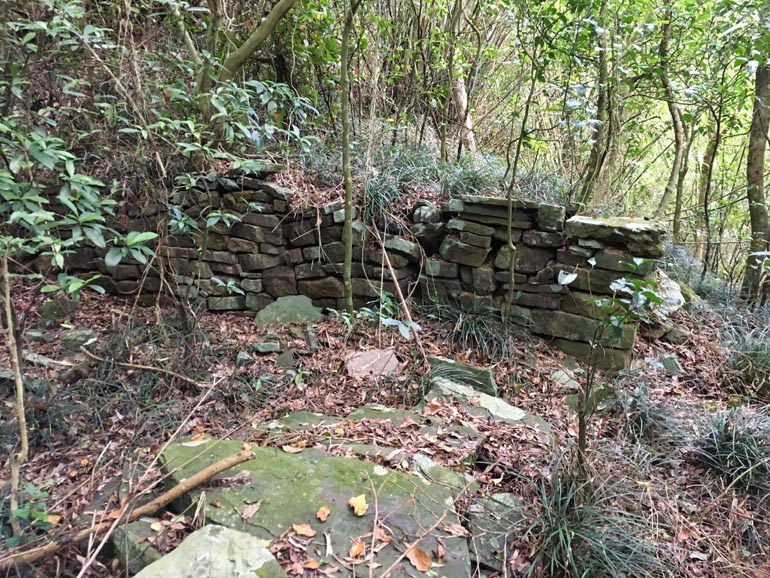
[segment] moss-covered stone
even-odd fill
[[[439,252],[443,260],[473,267],[479,267],[484,263],[490,251],[489,248],[478,247],[464,243],[454,237],[448,236],[443,239]]]
[[[324,318],[321,310],[313,305],[309,297],[302,295],[281,297],[274,302],[265,307],[256,315],[255,323],[259,325],[299,323],[305,323],[318,321]]]
[[[456,218],[448,220],[447,228],[451,231],[459,233],[466,232],[481,236],[490,236],[494,234],[495,228],[477,223]]]
[[[566,210],[563,206],[543,203],[539,205],[537,213],[536,221],[539,229],[546,231],[563,231],[566,217]]]
[[[396,427],[401,426],[407,418],[419,422],[422,420],[421,416],[409,411],[395,408],[391,408],[380,404],[373,403],[369,403],[348,414],[347,419],[357,422],[366,419],[380,419],[389,421]]]
[[[588,343],[596,343],[604,346],[631,350],[633,347],[638,326],[631,324],[624,325],[618,333],[614,327],[596,320],[560,311],[531,310],[532,332],[548,336]]]
[[[506,548],[512,538],[516,537],[513,532],[517,525],[524,519],[525,505],[522,499],[514,494],[506,493],[500,493],[478,501],[469,507],[470,526],[473,558],[475,562],[498,571],[503,571],[506,557]]]
[[[426,401],[443,398],[452,398],[465,405],[470,413],[504,421],[512,425],[526,425],[541,432],[541,437],[545,442],[551,439],[551,426],[541,418],[509,404],[501,399],[481,393],[469,386],[441,377],[433,377],[430,382],[432,387],[425,397]]]
[[[319,450],[309,449],[297,454],[289,454],[273,448],[253,448],[255,458],[223,473],[222,478],[239,477],[239,483],[215,485],[207,488],[204,514],[206,521],[251,534],[259,539],[274,540],[297,524],[309,524],[322,536],[326,534],[335,553],[347,553],[351,540],[371,532],[375,514],[386,520],[394,539],[391,544],[376,554],[375,561],[387,569],[401,553],[395,546],[412,541],[433,525],[446,513],[445,524],[460,522],[453,506],[453,492],[444,486],[426,483],[418,477],[398,472],[367,462],[333,456]],[[217,461],[240,451],[242,444],[237,441],[211,441],[201,444],[172,444],[162,453],[162,468],[172,486]],[[450,536],[439,530],[425,537],[419,546],[427,552],[435,551],[441,536],[446,554],[440,575],[450,578],[467,578],[470,574],[468,549],[464,539]],[[370,506],[365,516],[355,516],[348,505],[348,500],[364,493]],[[308,553],[317,559],[324,555],[326,544],[322,537],[310,544]],[[245,520],[241,514],[246,506],[261,500],[261,507],[255,515]],[[402,578],[412,575],[413,568],[405,561],[391,576]],[[316,512],[322,505],[330,508],[331,514],[325,523],[317,521]],[[184,497],[180,506],[187,507],[201,494],[195,490]]]
[[[426,274],[433,277],[454,278],[458,276],[458,264],[439,260],[430,260],[425,262],[424,270]]]
[[[565,353],[583,362],[591,362],[595,364],[598,369],[609,370],[627,369],[631,364],[633,350],[616,349],[607,347],[598,346],[594,349],[589,343],[572,341],[565,339],[557,339],[552,342],[555,346]]]
[[[531,247],[524,245],[519,245],[516,249],[515,253],[514,266],[515,271],[521,273],[534,274],[546,267],[551,260],[555,259],[556,254],[555,250],[545,248]],[[501,248],[496,257],[494,263],[495,267],[499,269],[508,269],[510,257],[510,248],[506,245]]]
[[[121,524],[116,527],[110,539],[114,555],[121,565],[132,576],[137,574],[146,567],[162,558],[162,555],[147,539],[155,535],[156,531],[152,529],[152,519],[141,519],[129,524]]]
[[[476,366],[466,363],[441,357],[429,356],[427,359],[431,369],[432,375],[443,377],[459,383],[462,383],[491,396],[498,396],[498,390],[493,373],[488,369]]]
[[[566,231],[570,237],[603,242],[627,248],[632,255],[640,257],[658,258],[662,256],[664,252],[662,243],[665,233],[665,226],[659,222],[628,218],[595,218],[581,215],[570,218],[566,224]]]

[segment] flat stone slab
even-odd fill
[[[468,408],[471,413],[485,412],[488,417],[501,420],[513,425],[525,425],[541,431],[543,439],[550,439],[552,435],[550,425],[541,418],[509,404],[501,399],[481,393],[469,386],[440,377],[431,378],[432,387],[425,397],[426,401],[442,398],[454,398]],[[470,400],[478,400],[476,405],[469,405]]]
[[[427,360],[433,373],[438,376],[446,378],[450,380],[468,385],[479,391],[492,396],[498,396],[498,388],[492,372],[488,369],[457,361],[441,357],[428,356]]]
[[[499,571],[503,570],[507,546],[516,527],[524,518],[524,502],[519,497],[509,493],[500,493],[472,504],[469,509],[470,525],[473,557],[474,561],[485,566]]]
[[[641,257],[658,258],[662,256],[664,252],[662,242],[665,232],[665,226],[660,222],[629,218],[595,218],[581,215],[570,218],[566,223],[566,230],[569,236],[577,238],[609,243],[627,247],[632,255]]]
[[[308,323],[322,320],[324,316],[319,308],[315,307],[309,297],[302,295],[293,295],[281,297],[258,312],[255,318],[255,324],[260,325],[300,323]]]
[[[261,544],[260,540],[246,533],[232,530],[222,526],[208,525],[188,536],[174,551],[148,566],[138,573],[134,578],[287,578],[286,574],[281,568],[271,553]]]
[[[275,540],[298,524],[308,524],[317,534],[308,546],[307,555],[316,560],[327,557],[327,537],[335,556],[346,559],[352,541],[362,536],[367,545],[377,516],[394,538],[373,557],[381,569],[388,568],[400,555],[405,545],[421,538],[418,547],[435,558],[440,538],[446,553],[438,575],[448,578],[470,578],[470,557],[466,540],[444,530],[445,525],[459,523],[450,488],[430,483],[412,475],[391,470],[369,462],[332,456],[320,450],[310,449],[290,454],[274,448],[253,448],[255,458],[220,474],[222,481],[204,486],[206,497],[204,512],[206,521],[250,534],[260,539]],[[167,484],[174,485],[215,462],[242,450],[241,442],[212,440],[202,443],[170,445],[162,454],[162,470],[169,475]],[[347,502],[363,493],[370,507],[363,516],[356,516]],[[395,578],[420,576],[405,559],[390,575]],[[341,569],[337,576],[363,576],[368,570],[368,563],[362,562],[355,572],[331,561]],[[194,491],[184,497],[180,506],[188,507],[200,497],[200,491]],[[329,507],[331,514],[322,524],[315,514],[323,506]],[[245,508],[259,502],[259,508],[253,515],[243,516]],[[426,531],[438,523],[436,530]],[[237,483],[226,482],[235,478]]]
[[[394,427],[398,427],[402,425],[406,419],[412,419],[419,423],[423,420],[421,416],[407,410],[388,407],[377,403],[369,403],[358,408],[348,415],[347,419],[357,422],[363,419],[380,419],[390,421]]]
[[[354,377],[360,377],[390,375],[398,372],[402,366],[393,349],[373,349],[371,350],[352,352],[345,356],[346,361],[345,365],[347,373]]]

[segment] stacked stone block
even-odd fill
[[[567,353],[586,358],[593,344],[601,348],[600,367],[628,367],[636,331],[631,325],[617,335],[601,335],[602,311],[594,304],[594,297],[612,295],[611,283],[622,277],[650,275],[656,258],[662,256],[662,227],[655,223],[626,219],[594,219],[580,216],[569,218],[565,207],[515,199],[510,216],[513,252],[508,242],[509,207],[506,198],[464,195],[438,206],[422,200],[414,205],[407,228],[381,223],[379,228],[385,251],[361,221],[354,221],[353,291],[356,307],[378,299],[385,290],[394,294],[397,282],[404,293],[454,303],[467,310],[503,307],[511,282],[509,264],[513,253],[514,320],[527,326],[532,332],[549,338]],[[170,236],[157,252],[161,258],[149,267],[127,260],[113,268],[104,267],[103,250],[83,248],[69,260],[74,270],[105,273],[107,288],[120,294],[157,293],[161,288],[161,276],[178,296],[204,300],[209,310],[254,314],[282,295],[308,295],[318,306],[343,309],[343,203],[339,200],[320,207],[291,211],[292,191],[262,179],[266,174],[214,176],[201,180],[193,190],[177,192],[170,201],[200,225],[196,234]],[[166,213],[159,205],[132,208],[123,230],[154,230]],[[214,222],[204,223],[213,210],[221,210],[233,216]],[[559,285],[559,272],[577,275],[569,286]]]

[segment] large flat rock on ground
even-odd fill
[[[282,325],[292,323],[308,323],[322,320],[324,317],[321,310],[314,306],[310,298],[303,295],[292,295],[281,297],[258,312],[255,318],[256,325],[265,325],[278,324]]]
[[[445,578],[470,578],[469,552],[466,540],[452,535],[444,529],[446,525],[460,523],[454,509],[451,489],[424,481],[418,477],[359,460],[332,456],[319,450],[309,449],[291,455],[275,448],[254,448],[255,458],[225,472],[216,480],[200,489],[206,492],[205,521],[248,533],[260,539],[274,540],[293,528],[293,524],[308,524],[317,532],[306,553],[314,559],[328,558],[326,535],[336,557],[346,559],[353,540],[361,537],[368,544],[377,519],[390,531],[393,540],[374,555],[378,570],[383,573],[399,556],[407,545],[420,538],[419,548],[435,557],[440,539],[445,551],[443,566],[434,569]],[[241,442],[211,440],[205,443],[171,444],[162,454],[163,470],[169,474],[168,484],[176,484],[213,463],[242,449]],[[369,507],[365,515],[357,517],[348,505],[350,498],[365,494]],[[422,575],[405,560],[391,574],[393,578]],[[367,575],[369,570],[368,563],[359,564],[354,572],[335,562],[342,570],[337,576]],[[320,522],[315,515],[323,505],[332,511],[325,523]],[[188,493],[180,506],[185,507],[200,496],[200,491]],[[244,509],[259,502],[260,506],[252,516],[243,516]]]
[[[151,564],[138,573],[134,578],[287,578],[271,553],[262,545],[258,539],[246,533],[235,531],[219,526],[210,525],[198,530],[190,535],[173,551],[161,559]]]

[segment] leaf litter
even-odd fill
[[[45,330],[45,340],[27,340],[24,346],[36,355],[87,363],[89,372],[72,383],[55,368],[26,363],[27,376],[49,385],[48,389],[30,391],[32,453],[25,467],[25,480],[37,487],[47,487],[47,514],[58,523],[38,537],[42,540],[70,535],[84,515],[103,515],[123,510],[113,490],[114,480],[121,479],[125,468],[149,463],[177,426],[181,436],[250,438],[253,424],[266,423],[288,412],[304,410],[342,417],[366,402],[399,408],[412,407],[419,398],[420,384],[410,365],[400,375],[383,379],[355,378],[343,373],[344,352],[362,347],[393,348],[401,360],[412,360],[412,346],[394,332],[349,331],[340,320],[329,319],[313,327],[320,348],[299,355],[303,375],[309,376],[301,389],[287,370],[274,365],[275,355],[257,356],[253,365],[236,367],[237,354],[262,339],[263,330],[234,315],[199,314],[196,336],[182,338],[172,309],[140,308],[114,297],[87,295],[66,322]],[[467,470],[467,445],[449,428],[439,429],[431,440],[419,435],[420,424],[408,418],[399,428],[384,420],[344,421],[332,429],[290,434],[280,447],[292,452],[316,446],[318,435],[332,435],[337,441],[376,443],[392,450],[389,455],[368,458],[390,467],[402,467],[418,452],[447,467],[473,475],[484,494],[512,491],[531,502],[536,486],[550,475],[550,449],[529,429],[486,422],[452,402],[427,404],[424,415],[449,424],[476,429],[485,437],[473,460],[485,467]],[[735,532],[722,532],[725,522],[742,528],[735,511],[751,520],[752,511],[727,493],[714,503],[713,492],[700,482],[706,473],[688,462],[685,455],[677,455],[646,474],[643,504],[678,527],[669,533],[671,550],[678,553],[689,575],[705,577],[767,575],[766,563],[751,564]],[[717,346],[716,323],[703,323],[679,313],[673,321],[690,332],[687,345],[638,340],[636,357],[643,359],[663,352],[676,355],[685,372],[677,380],[648,368],[642,374],[651,403],[676,407],[683,423],[705,410],[729,407],[731,392],[721,390],[726,358]],[[564,367],[564,356],[538,340],[520,340],[518,357],[495,366],[495,376],[505,396],[522,408],[549,421],[558,444],[566,442],[574,417],[564,404],[566,392],[549,377]],[[291,576],[336,575],[343,563],[319,562],[307,553],[309,539],[293,531],[271,542],[270,548]],[[426,351],[486,366],[487,362],[474,351],[459,351],[447,337],[447,328],[430,319],[419,319]],[[83,355],[65,353],[60,338],[69,327],[89,327],[98,337],[90,347],[109,362],[92,364]],[[151,538],[162,552],[171,550],[192,530],[191,521],[172,521],[174,515],[162,513],[161,529]],[[592,421],[592,438],[609,443],[623,432],[622,414],[597,414]],[[200,381],[200,390],[166,375],[112,365],[111,360],[166,368]],[[38,324],[34,313],[44,298],[32,291],[15,291],[30,328]],[[511,552],[511,570],[528,571],[533,544],[518,544]],[[62,550],[62,563],[78,568],[84,560],[73,546]],[[161,473],[151,468],[132,492],[137,493],[158,483]],[[305,350],[304,342],[284,328],[276,328],[279,340]],[[614,380],[613,387],[633,393],[640,383],[633,372],[627,380]],[[14,435],[14,421],[6,414],[0,420],[0,439]],[[86,570],[85,577],[109,575],[112,569],[101,561]],[[467,527],[446,525],[440,530],[450,535],[466,535]],[[352,456],[342,443],[327,448],[332,454]],[[0,366],[9,366],[7,347],[0,342]],[[259,509],[251,503],[243,513],[255,516]],[[199,405],[206,387],[213,389]],[[384,536],[377,536],[378,547],[385,543]],[[96,507],[99,494],[108,498]],[[191,419],[181,421],[197,405]],[[718,554],[703,558],[708,549]]]

